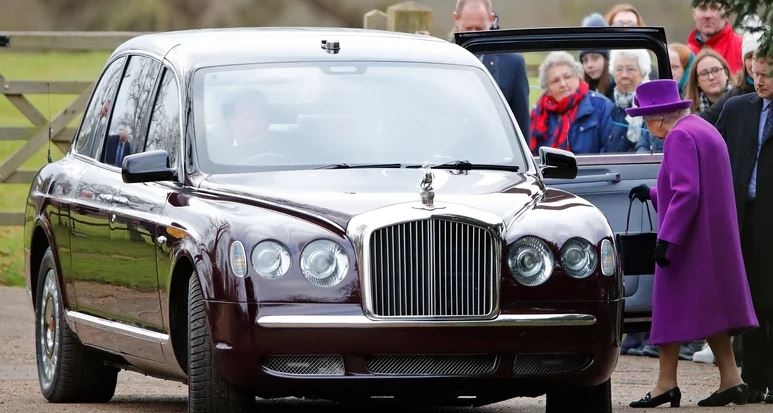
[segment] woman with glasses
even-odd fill
[[[646,26],[639,12],[633,5],[622,3],[613,6],[607,13],[605,17],[610,26],[623,27],[637,27]]]
[[[691,112],[695,114],[699,114],[705,111],[723,95],[733,87],[730,81],[730,72],[728,64],[723,57],[711,49],[705,48],[697,55],[690,71],[685,96],[686,99],[692,100]]]
[[[538,154],[539,147],[546,146],[567,150],[580,154],[601,152],[611,132],[611,114],[613,105],[609,99],[597,92],[589,90],[589,84],[583,80],[584,73],[582,65],[576,61],[572,55],[563,51],[549,53],[539,68],[539,80],[543,93],[531,115],[529,144],[533,154]]]

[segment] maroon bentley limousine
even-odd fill
[[[53,402],[105,402],[113,398],[118,370],[127,369],[188,384],[190,412],[251,410],[256,398],[300,396],[346,401],[376,397],[480,405],[519,396],[547,395],[547,411],[610,411],[610,378],[619,354],[623,300],[622,280],[610,226],[602,213],[585,199],[545,185],[543,178],[574,178],[578,168],[572,153],[542,147],[540,162],[535,162],[499,89],[478,58],[460,46],[426,36],[339,29],[230,29],[149,34],[127,41],[112,54],[98,80],[69,152],[37,173],[27,200],[25,234],[27,285],[34,305],[38,372],[43,396]],[[471,45],[487,52],[524,33],[501,31],[491,38],[477,35]],[[580,36],[603,38],[593,28]],[[527,35],[545,36],[548,31],[531,31]]]

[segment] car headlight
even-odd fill
[[[572,238],[565,242],[561,249],[561,265],[569,276],[576,278],[584,278],[590,276],[596,268],[597,262],[597,256],[594,245],[582,238]]]
[[[516,241],[511,247],[508,259],[508,263],[512,273],[516,280],[520,283],[527,286],[536,286],[545,282],[551,276],[554,265],[554,258],[552,253],[546,243],[540,239],[533,236],[525,236]]]
[[[345,277],[348,271],[349,262],[348,257],[341,246],[334,242],[327,240],[317,240],[308,244],[302,252],[300,261],[301,269],[306,279],[311,283],[320,287],[332,287],[340,283]]]
[[[604,239],[601,244],[601,267],[603,275],[607,276],[611,276],[615,274],[617,264],[616,261],[616,252],[611,241],[608,239]]]
[[[281,277],[286,274],[290,267],[291,262],[290,258],[290,254],[286,247],[275,241],[261,241],[253,248],[251,256],[251,263],[254,270],[261,276],[268,279],[276,279]]]
[[[232,271],[235,276],[242,277],[246,276],[247,271],[246,254],[243,244],[239,241],[235,241],[231,243],[230,250],[230,255],[229,259]]]

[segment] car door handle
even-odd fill
[[[571,180],[565,180],[566,183],[581,183],[604,182],[609,182],[616,183],[621,182],[622,178],[620,173],[614,172],[610,172],[602,174],[584,175],[578,176]]]

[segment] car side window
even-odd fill
[[[143,56],[131,56],[115,101],[115,106],[110,121],[101,160],[102,162],[120,167],[124,157],[143,150],[145,144],[145,128],[147,124],[148,110],[152,99],[161,65],[157,60]]]
[[[90,157],[95,158],[103,139],[109,117],[113,104],[116,91],[118,87],[126,58],[122,57],[112,62],[105,71],[95,89],[88,107],[85,112],[81,127],[76,139],[75,148],[76,153]]]
[[[162,149],[167,151],[169,155],[171,167],[176,167],[180,152],[180,143],[181,139],[180,128],[180,120],[179,89],[173,72],[167,69],[164,72],[159,90],[151,116],[149,129],[145,151]]]

